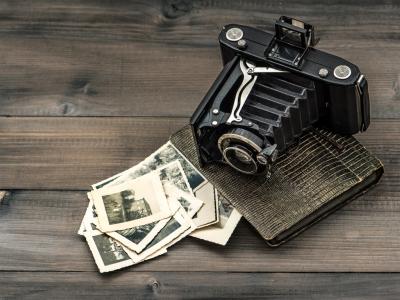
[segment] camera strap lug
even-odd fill
[[[367,82],[364,75],[362,74],[361,74],[358,79],[356,83],[356,87],[360,97],[361,113],[362,120],[361,121],[361,126],[360,131],[364,131],[368,128],[370,120],[369,111],[369,100],[368,93],[363,92],[368,90]]]

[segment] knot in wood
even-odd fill
[[[160,288],[161,285],[159,281],[154,278],[151,278],[148,283],[149,287],[154,291],[152,292],[158,292]]]

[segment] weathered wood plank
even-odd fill
[[[281,14],[304,18],[315,25],[321,40],[319,47],[355,62],[368,77],[370,85],[372,116],[381,118],[400,117],[400,74],[399,70],[400,8],[397,4],[389,1],[383,5],[381,1],[364,1],[362,7],[358,3],[342,2],[324,4],[308,0],[296,0],[277,5],[276,1],[92,1],[53,1],[41,0],[21,4],[14,1],[3,1],[0,5],[0,62],[2,69],[0,76],[0,115],[47,116],[190,116],[218,73],[221,65],[218,51],[217,36],[223,24],[238,23],[271,28],[274,20]]]
[[[186,118],[69,118],[24,117],[8,118],[2,117],[0,121],[0,167],[1,171],[0,184],[0,189],[68,189],[73,190],[88,189],[90,185],[134,165],[139,162],[168,140],[168,136],[188,122]],[[387,179],[393,184],[399,181],[400,121],[394,120],[374,120],[369,130],[359,136],[361,140],[369,149],[386,163]]]
[[[91,297],[98,299],[107,299],[111,298],[122,299],[249,299],[323,299],[397,299],[400,292],[399,282],[400,274],[331,274],[327,273],[317,274],[253,273],[224,273],[154,272],[120,273],[104,276],[93,273],[25,273],[11,272],[9,273],[0,273],[1,286],[0,293],[6,298],[49,299],[70,299],[74,297],[79,299]]]
[[[400,118],[400,57],[400,8],[397,3],[368,0],[362,4],[337,1],[328,5],[310,0],[298,0],[281,3],[274,1],[77,1],[56,1],[41,0],[28,2],[2,1],[0,5],[0,116],[63,116],[63,118],[0,118],[0,189],[56,189],[69,191],[14,190],[0,193],[0,298],[90,298],[213,298],[329,299],[348,298],[371,299],[398,299],[399,291],[399,274],[324,273],[329,272],[400,272],[400,204],[400,121],[382,118]],[[190,238],[171,249],[167,255],[121,272],[103,276],[98,273],[85,242],[76,234],[86,203],[84,190],[93,183],[137,163],[167,140],[170,134],[185,124],[221,68],[216,37],[222,25],[232,22],[264,27],[282,14],[304,18],[316,26],[321,43],[317,46],[357,63],[369,79],[372,113],[375,118],[370,129],[358,138],[385,163],[385,176],[376,188],[281,247],[269,249],[249,224],[243,220],[226,248]],[[148,118],[71,118],[67,116],[148,116]],[[302,272],[298,273],[266,273],[262,272]]]
[[[400,203],[398,182],[391,184],[389,176],[385,176],[381,184],[368,193],[279,248],[269,248],[248,223],[242,220],[226,248],[192,238],[187,238],[169,250],[168,254],[153,260],[128,269],[128,271],[188,271],[261,272],[400,272],[400,217]],[[63,191],[12,191],[6,205],[0,206],[0,271],[96,271],[96,267],[84,239],[76,234],[87,203],[85,192]]]
[[[0,186],[6,189],[16,188],[51,189],[88,189],[89,185],[135,164],[166,142],[170,134],[177,130],[186,123],[187,119],[174,119],[142,118],[136,119],[122,118],[48,118],[4,118],[0,120],[0,166],[2,173],[0,180]]]
[[[2,173],[0,180],[0,188],[5,189],[88,189],[89,185],[115,174],[137,163],[151,153],[168,140],[168,136],[188,122],[187,118],[45,118],[28,117],[6,118],[2,117],[0,121],[0,166]],[[400,121],[392,120],[374,120],[369,130],[359,136],[362,142],[387,165],[386,169],[388,179],[394,182],[399,179]]]

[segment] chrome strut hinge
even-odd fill
[[[287,73],[287,71],[280,70],[270,67],[250,67],[247,71],[248,74],[254,74],[271,73]]]
[[[257,67],[248,62],[247,62],[242,59],[240,61],[240,68],[243,74],[243,80],[236,93],[231,113],[227,121],[227,124],[231,124],[233,122],[241,122],[242,120],[240,113],[258,77],[257,74],[268,73],[280,73],[287,72],[267,67]]]

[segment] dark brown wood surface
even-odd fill
[[[59,298],[188,298],[353,299],[398,299],[400,295],[400,67],[400,3],[393,1],[316,1],[312,0],[278,1],[99,1],[10,1],[0,1],[0,298],[54,299]],[[221,68],[217,36],[223,24],[238,23],[269,29],[278,15],[288,15],[305,19],[316,26],[320,48],[355,62],[368,77],[370,88],[372,123],[370,129],[357,137],[386,164],[384,177],[376,188],[279,248],[269,249],[247,222],[242,220],[226,248],[191,238],[185,239],[160,258],[108,275],[100,275],[85,243],[76,233],[86,205],[85,193],[90,184],[136,164],[166,141],[169,135],[184,125]]]

